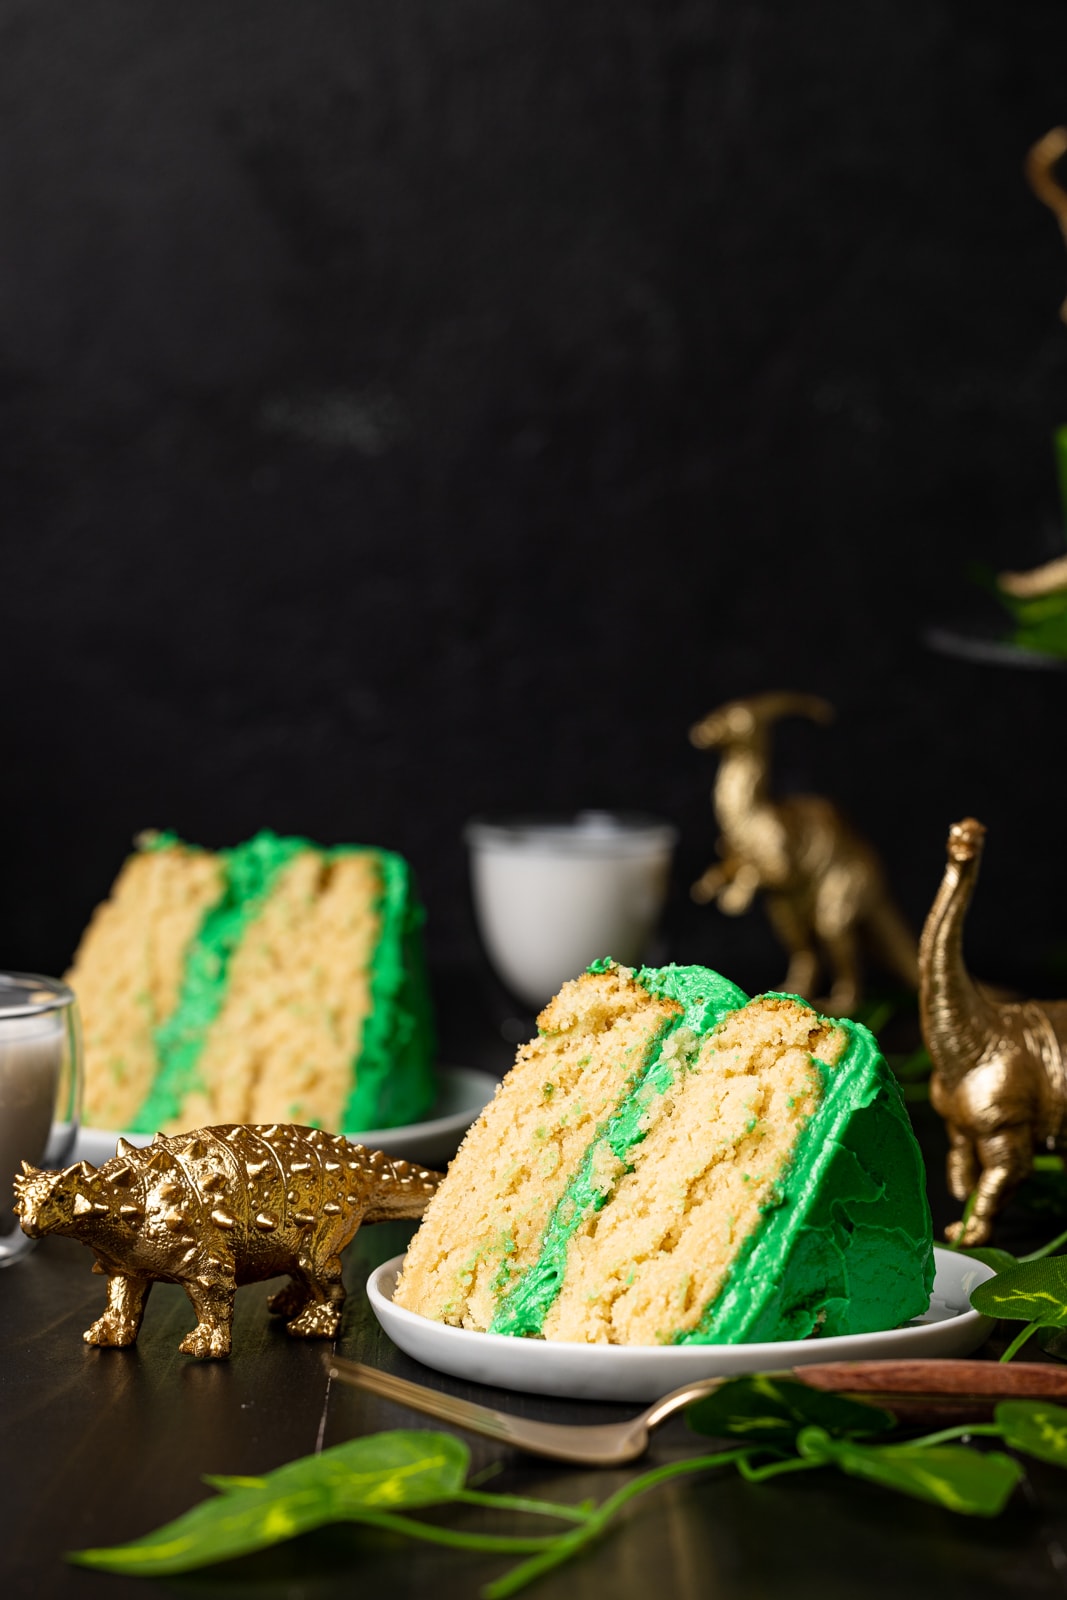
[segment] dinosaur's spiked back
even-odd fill
[[[288,1332],[301,1337],[333,1337],[339,1325],[344,1298],[340,1255],[362,1222],[420,1216],[441,1175],[347,1142],[343,1137],[296,1125],[210,1127],[156,1140],[144,1150],[120,1139],[116,1156],[96,1169],[84,1161],[61,1172],[43,1172],[26,1165],[14,1182],[17,1214],[27,1235],[68,1234],[89,1245],[110,1281],[107,1311],[84,1335],[90,1344],[125,1345],[135,1342],[148,1289],[156,1279],[182,1283],[200,1320],[179,1348],[198,1357],[228,1354],[235,1286],[289,1272],[293,1282],[268,1304],[286,1317]]]

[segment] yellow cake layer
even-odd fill
[[[149,1090],[156,1068],[153,1030],[171,1014],[177,1002],[185,950],[223,889],[223,868],[216,856],[194,847],[180,845],[134,855],[124,864],[108,899],[95,909],[66,978],[78,997],[83,1029],[85,1069],[84,1123],[118,1130],[129,1126]]]
[[[400,1306],[439,1320],[484,1332],[493,1316],[501,1280],[535,1262],[547,1220],[599,1127],[627,1097],[633,1078],[644,1068],[666,1023],[683,1011],[676,1001],[655,997],[618,967],[568,982],[538,1018],[539,1037],[523,1047],[492,1102],[468,1134],[409,1249],[393,1300]]]
[[[644,1140],[631,1151],[608,1206],[586,1218],[569,1243],[564,1284],[544,1323],[545,1338],[594,1343],[647,1344],[662,1342],[692,1329],[721,1288],[738,1247],[761,1222],[761,1214],[820,1095],[821,1078],[812,1056],[832,1065],[846,1046],[845,1034],[794,1001],[776,997],[754,1002],[729,1016],[704,1043],[694,1063],[677,1073],[673,1088],[649,1102]]]
[[[179,1114],[164,1131],[215,1123],[289,1121],[339,1128],[351,1084],[351,1066],[371,1004],[369,966],[379,933],[380,872],[369,853],[330,859],[308,851],[282,870],[266,905],[238,947],[230,963],[226,1000],[212,1027],[196,1072],[201,1086],[187,1096]]]

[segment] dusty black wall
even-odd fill
[[[671,928],[674,955],[712,959],[752,984],[781,976],[763,924],[690,908],[681,889],[709,856],[711,761],[686,745],[687,724],[724,696],[784,684],[825,692],[840,708],[835,730],[782,729],[780,783],[834,791],[884,850],[909,914],[919,922],[939,877],[946,823],[970,810],[993,830],[973,938],[987,965],[1048,964],[1060,939],[1067,868],[1059,761],[1067,676],[963,665],[923,648],[924,624],[983,609],[969,563],[1028,565],[1056,549],[1059,533],[1049,434],[1067,415],[1067,261],[1052,217],[1025,190],[1020,165],[1029,143],[1067,115],[1061,0],[811,0],[803,7],[758,0],[230,0],[226,7],[168,0],[0,0],[0,659],[4,681],[0,962],[59,969],[137,829],[154,823],[215,845],[265,826],[400,847],[421,873],[438,971],[473,956],[460,825],[484,807],[638,806],[674,817],[684,832]]]

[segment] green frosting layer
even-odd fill
[[[371,977],[372,1009],[365,1022],[360,1048],[358,1077],[344,1110],[343,1129],[353,1131],[392,1127],[419,1120],[431,1111],[436,1094],[433,1074],[434,1038],[421,932],[425,916],[416,898],[410,870],[404,858],[383,850],[378,854],[383,886],[378,908],[381,924]]]
[[[320,853],[329,860],[356,854],[373,853],[380,867],[383,888],[376,908],[382,925],[371,968],[372,1008],[353,1058],[358,1061],[357,1085],[345,1106],[344,1129],[354,1131],[395,1126],[426,1116],[434,1102],[432,1021],[421,947],[422,912],[416,903],[408,865],[394,853],[342,845]],[[178,1005],[154,1035],[160,1064],[153,1087],[132,1124],[132,1131],[150,1132],[180,1116],[187,1095],[202,1087],[197,1070],[209,1031],[225,1001],[230,964],[244,937],[267,903],[280,872],[300,853],[320,848],[300,837],[284,838],[265,830],[245,843],[219,853],[224,866],[225,887],[222,896],[206,914],[187,954]],[[173,833],[146,836],[142,848],[161,849],[179,842]]]
[[[850,1037],[846,1052],[835,1068],[822,1067],[823,1093],[815,1113],[800,1134],[787,1168],[778,1176],[774,1204],[764,1209],[765,1222],[743,1242],[724,1286],[693,1331],[680,1336],[680,1343],[736,1343],[871,1331],[891,1321],[902,1322],[925,1311],[933,1278],[932,1232],[921,1157],[896,1082],[869,1032],[859,1024],[842,1022]],[[631,1153],[645,1136],[644,1117],[652,1098],[669,1088],[679,1070],[696,1055],[703,1038],[732,1011],[748,1003],[742,991],[717,974],[698,967],[637,970],[635,977],[652,993],[679,1001],[684,1013],[665,1026],[646,1066],[632,1077],[626,1098],[596,1135],[548,1221],[538,1261],[505,1290],[489,1331],[537,1337],[563,1283],[569,1242],[586,1216],[605,1206],[613,1191],[603,1178],[607,1150],[626,1171]],[[612,964],[601,960],[589,970],[604,971]]]
[[[728,980],[705,968],[671,966],[660,969],[641,968],[634,975],[650,992],[681,1003],[684,1012],[664,1025],[655,1046],[630,1080],[626,1098],[593,1138],[579,1168],[554,1208],[545,1231],[539,1259],[512,1284],[497,1308],[488,1331],[521,1336],[538,1335],[562,1285],[569,1242],[588,1212],[600,1210],[611,1195],[604,1187],[605,1151],[625,1165],[630,1152],[644,1138],[643,1121],[651,1101],[670,1087],[679,1071],[699,1047],[701,1036],[747,1000],[745,994]],[[592,972],[604,972],[614,963],[602,959],[588,968]]]
[[[869,1031],[859,1023],[841,1021],[851,1041],[835,1068],[823,1068],[824,1093],[776,1186],[776,1203],[765,1211],[765,1223],[744,1241],[721,1292],[705,1311],[698,1328],[680,1338],[679,1343],[747,1343],[874,1331],[886,1327],[886,1307],[895,1324],[923,1314],[928,1306],[934,1271],[931,1222],[922,1159],[898,1086]]]

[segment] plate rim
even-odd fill
[[[392,1338],[388,1322],[394,1318],[401,1329],[410,1328],[416,1337],[437,1337],[454,1348],[511,1352],[537,1364],[552,1365],[552,1359],[567,1359],[602,1368],[634,1366],[652,1359],[695,1363],[701,1354],[714,1359],[715,1352],[741,1352],[755,1360],[758,1351],[769,1362],[782,1364],[782,1351],[798,1352],[787,1357],[787,1364],[797,1365],[814,1360],[844,1359],[843,1346],[852,1352],[846,1359],[864,1360],[862,1349],[895,1336],[923,1335],[936,1336],[936,1330],[949,1326],[978,1332],[986,1325],[990,1333],[995,1322],[972,1308],[936,1323],[912,1323],[899,1327],[825,1338],[769,1342],[674,1345],[604,1345],[555,1340],[517,1339],[511,1336],[465,1329],[432,1320],[395,1304],[382,1288],[381,1279],[389,1272],[398,1273],[406,1256],[402,1253],[380,1264],[369,1274],[366,1287],[368,1299],[380,1326]],[[977,1274],[975,1286],[995,1276],[995,1270],[977,1259],[965,1257]],[[959,1260],[959,1253],[934,1244],[935,1276],[931,1297],[936,1286],[940,1257]]]
[[[465,1126],[469,1126],[486,1106],[500,1080],[487,1069],[452,1063],[443,1063],[435,1065],[435,1072],[439,1079],[448,1077],[458,1082],[484,1079],[490,1094],[476,1107],[472,1101],[470,1106],[439,1117],[387,1128],[351,1130],[343,1130],[343,1135],[350,1143],[367,1143],[384,1138],[441,1136],[452,1131],[460,1119],[466,1119]],[[151,1142],[155,1135],[142,1132],[103,1129],[91,1124],[80,1123],[74,1147],[86,1134],[96,1141],[106,1141],[114,1145],[121,1138],[144,1145]]]

